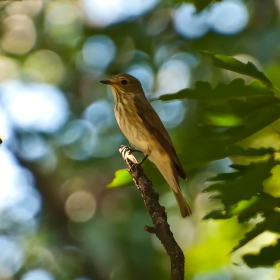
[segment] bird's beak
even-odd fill
[[[109,80],[103,80],[99,82],[105,84],[111,85],[112,84],[114,84]]]

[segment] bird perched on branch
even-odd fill
[[[131,144],[145,155],[145,159],[148,157],[157,167],[169,185],[178,203],[182,217],[190,216],[191,210],[182,193],[179,184],[178,175],[186,180],[186,174],[179,160],[170,137],[163,124],[156,112],[150,104],[145,95],[139,80],[128,74],[120,74],[112,77],[108,80],[99,81],[102,83],[109,85],[113,92],[115,104],[114,107],[115,116],[118,124],[123,133]]]

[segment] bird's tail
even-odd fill
[[[171,189],[176,199],[178,206],[179,206],[182,217],[184,218],[191,215],[192,213],[191,209],[184,197],[181,191],[178,184],[178,186],[175,192],[172,186]]]
[[[172,163],[168,157],[168,160],[166,156],[166,158],[162,157],[162,160],[156,164],[159,170],[169,185],[175,197],[180,209],[181,214],[183,218],[191,215],[192,212],[190,207],[184,197],[181,191],[178,180],[178,176],[176,171]]]

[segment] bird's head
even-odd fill
[[[110,86],[114,94],[118,95],[135,94],[143,94],[143,90],[141,84],[138,79],[128,74],[119,74],[114,76],[107,80],[103,80],[99,82],[106,84]]]

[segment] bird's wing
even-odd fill
[[[156,139],[162,147],[169,155],[176,169],[178,175],[184,179],[188,178],[187,177],[185,171],[180,163],[170,137],[158,115],[148,101],[148,100],[143,104],[138,96],[135,96],[134,99],[136,108],[138,115],[147,129]]]

